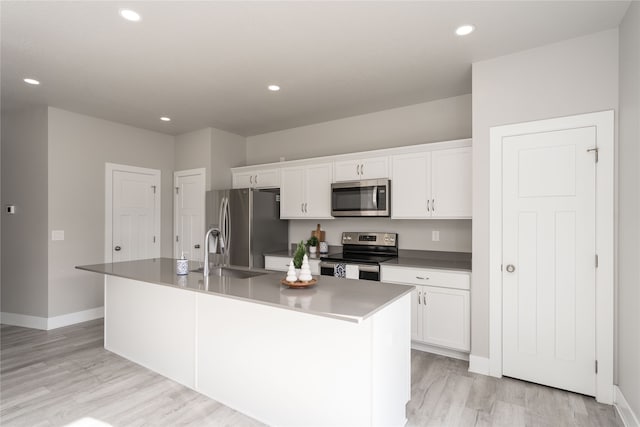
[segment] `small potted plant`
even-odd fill
[[[306,253],[306,250],[304,241],[300,241],[300,242],[297,247],[293,257],[294,268],[295,267],[298,271],[301,267],[303,262],[303,258]]]
[[[312,236],[308,239],[306,244],[309,249],[309,253],[312,254],[316,254],[317,250],[317,245],[318,247],[319,242],[318,238],[314,235],[315,236]]]

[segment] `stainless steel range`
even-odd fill
[[[368,232],[343,232],[342,239],[343,251],[339,253],[334,253],[321,257],[320,268],[321,275],[358,279],[380,281],[380,263],[398,257],[398,233]]]

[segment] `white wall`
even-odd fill
[[[278,162],[282,156],[289,160],[378,149],[457,139],[469,138],[471,134],[471,94],[456,97],[306,126],[251,137],[247,137],[247,164]],[[338,219],[321,222],[330,244],[340,244],[340,234],[344,231],[381,231],[398,232],[400,247],[404,249],[434,250],[467,252],[471,251],[471,220],[397,220],[362,218],[358,219]],[[294,243],[309,237],[317,222],[312,221],[290,220],[289,240]],[[440,230],[440,242],[431,242],[431,230]]]
[[[99,275],[76,270],[75,265],[104,263],[105,229],[105,162],[157,169],[161,169],[161,255],[172,257],[172,203],[172,187],[174,164],[174,137],[54,108],[49,108],[48,151],[48,209],[48,235],[53,230],[65,230],[65,241],[49,241],[49,317],[91,309],[103,305],[103,278]]]
[[[472,76],[473,100],[473,263],[471,310],[472,314],[472,354],[479,357],[489,357],[489,205],[489,128],[494,126],[618,108],[618,33],[617,29],[565,41],[473,64]]]
[[[178,171],[199,168],[206,168],[206,188],[208,191],[211,187],[211,127],[179,135],[175,137],[175,170]]]
[[[619,281],[618,306],[618,385],[636,415],[640,417],[640,231],[640,81],[640,2],[632,2],[620,27],[620,86],[619,90],[620,102],[619,127]]]
[[[367,114],[306,126],[253,136],[247,138],[247,165],[280,161],[280,156],[289,160],[362,151],[449,140],[468,138],[471,136],[471,95],[464,95],[455,97]]]
[[[34,109],[3,115],[1,135],[2,143],[1,151],[2,193],[2,252],[1,257],[2,269],[0,297],[1,312],[41,317],[46,317],[48,312],[47,302],[48,298],[47,279],[48,270],[47,243],[48,238],[47,221],[47,107]],[[16,215],[8,215],[3,207],[10,204],[16,205]]]

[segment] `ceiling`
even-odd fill
[[[1,103],[3,111],[38,105],[48,105],[168,134],[178,134],[211,126],[244,136],[248,136],[402,106],[471,93],[471,63],[619,26],[629,1],[450,1],[310,2],[178,1],[105,2],[1,1]],[[138,23],[123,20],[118,13],[120,8],[134,8],[143,18]],[[454,35],[455,27],[467,23],[475,25],[477,30],[466,38]],[[29,86],[22,81],[26,76],[41,80],[40,86]],[[267,85],[274,83],[283,87],[279,92],[268,92]],[[170,116],[171,122],[159,121],[160,116]]]

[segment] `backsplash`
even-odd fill
[[[367,232],[371,231],[399,233],[399,249],[463,252],[471,252],[472,219],[454,220],[392,220],[388,218],[341,218],[332,220],[289,220],[289,242],[294,243],[308,239],[318,223],[326,233],[326,241],[331,245],[341,245],[341,233],[345,231]],[[432,241],[432,231],[439,231],[440,241]]]

